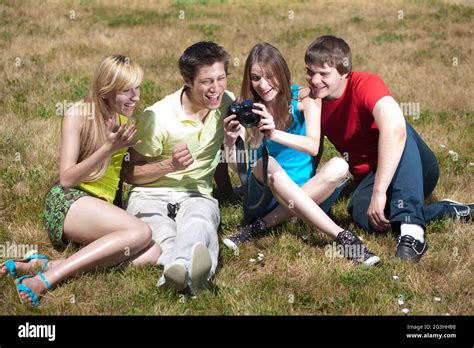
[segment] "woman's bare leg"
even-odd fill
[[[299,187],[286,173],[274,159],[270,156],[268,169],[269,173],[269,186],[273,193],[280,203],[279,207],[285,209],[273,219],[273,225],[277,222],[281,222],[294,215],[298,216],[308,223],[313,225],[334,239],[343,229],[333,222],[322,210],[306,192],[307,191],[311,193],[317,198],[318,195],[325,200],[331,193],[326,185],[323,190],[319,190],[308,185],[306,191]],[[254,170],[254,174],[258,180],[262,182],[262,172],[260,168],[258,163]]]
[[[315,203],[322,204],[347,177],[348,169],[347,162],[340,158],[334,157],[322,166],[315,176],[306,182],[301,188]],[[268,227],[274,227],[287,220],[291,217],[295,215],[293,210],[289,209],[287,205],[282,204],[280,199],[284,199],[284,197],[280,197],[279,201],[280,203],[277,207],[263,218],[263,220]],[[282,170],[281,166],[275,161],[269,160],[275,164],[269,164],[269,174]],[[261,183],[262,181],[261,160],[254,169],[254,174]],[[274,194],[277,199],[279,194],[277,188]]]
[[[108,203],[92,197],[81,197],[70,208],[65,219],[64,230],[65,239],[85,245],[82,249],[45,272],[44,276],[52,286],[74,275],[92,270],[96,268],[110,267],[137,256],[135,261],[139,265],[145,262],[153,263],[152,256],[159,256],[158,247],[151,244],[152,233],[147,225],[129,213]],[[23,284],[30,287],[34,293],[40,296],[47,290],[46,285],[39,276],[23,280]],[[26,293],[22,293],[23,301],[32,301]],[[142,250],[148,248],[144,253],[139,254]]]
[[[43,270],[44,265],[46,261],[45,259],[33,259],[26,262],[20,262],[22,261],[15,262],[15,268],[17,272],[17,275],[32,274]],[[45,271],[49,270],[61,263],[65,259],[58,259],[56,260],[49,260],[46,267]],[[0,276],[8,273],[7,267],[4,266],[0,268]]]
[[[137,254],[129,259],[129,265],[135,267],[142,267],[150,265],[156,265],[159,258],[161,256],[162,250],[158,243],[157,243],[152,240],[147,247],[146,247]]]
[[[155,264],[160,256],[162,251],[159,245],[152,240],[149,245],[137,254],[131,257],[128,261],[127,266],[138,267],[146,266]],[[28,262],[15,262],[15,265],[18,275],[37,273],[35,272],[41,271],[46,260],[42,259],[33,259]],[[49,260],[49,261],[44,271],[48,271],[58,266],[64,259],[57,259],[55,260]],[[5,267],[0,270],[0,274],[3,274],[7,272],[6,267]]]

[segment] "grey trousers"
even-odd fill
[[[216,272],[219,250],[217,231],[220,221],[220,214],[217,200],[211,197],[192,192],[158,191],[133,191],[128,198],[127,211],[134,215],[149,225],[152,230],[154,241],[158,243],[163,251],[157,264],[165,267],[179,258],[189,267],[193,245],[200,242],[207,246],[212,260],[212,265],[209,278]],[[169,216],[168,203],[174,204],[179,203],[179,208],[174,219]]]

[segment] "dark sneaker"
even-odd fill
[[[230,204],[241,203],[243,198],[243,190],[241,190],[241,187],[236,187],[226,191],[223,190],[215,189],[211,195],[221,203],[228,203]]]
[[[237,186],[239,187],[234,187],[233,190],[233,194],[238,197],[239,197],[240,201],[244,200],[243,199],[244,193],[244,188],[241,186]]]
[[[448,203],[450,207],[454,212],[454,217],[458,220],[466,222],[470,221],[474,221],[474,203],[465,204],[451,200],[446,199],[441,201],[442,202],[448,202]]]
[[[337,235],[336,242],[338,245],[342,245],[344,248],[344,257],[349,259],[356,263],[360,263],[371,266],[376,264],[380,262],[380,258],[364,246],[362,242],[355,234],[348,230],[344,230]]]
[[[399,236],[397,242],[397,250],[395,256],[403,260],[411,260],[417,262],[419,261],[428,248],[427,242],[422,242],[409,235],[405,235],[403,236]]]
[[[247,225],[231,236],[223,240],[223,243],[228,247],[234,250],[238,250],[238,245],[244,243],[248,242],[254,239],[260,238],[264,236],[269,232],[266,225],[262,219],[259,218],[251,224]]]

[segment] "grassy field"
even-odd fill
[[[304,50],[315,36],[330,33],[345,38],[353,49],[354,70],[376,73],[383,78],[399,103],[420,107],[405,110],[407,121],[413,124],[436,154],[440,165],[441,177],[432,199],[473,200],[474,159],[473,34],[474,7],[471,1],[450,2],[423,0],[378,2],[360,1],[280,1],[273,4],[262,2],[205,1],[143,2],[96,1],[39,2],[0,0],[0,64],[2,70],[0,108],[0,245],[37,245],[40,251],[54,258],[65,257],[73,253],[72,247],[61,254],[52,248],[42,224],[42,201],[49,184],[57,174],[60,142],[61,106],[85,96],[96,65],[106,55],[117,53],[129,55],[144,67],[145,74],[139,111],[180,87],[177,59],[187,46],[200,40],[214,40],[223,45],[232,56],[228,88],[238,94],[246,55],[255,42],[266,41],[275,44],[287,58],[295,83],[304,83]],[[40,310],[20,305],[12,280],[6,276],[0,279],[0,314],[220,315],[314,314],[369,315],[403,315],[402,309],[407,308],[410,315],[438,315],[473,314],[473,225],[445,220],[428,226],[426,235],[431,248],[419,264],[401,263],[394,259],[396,241],[392,235],[369,236],[353,226],[345,210],[348,197],[339,200],[333,211],[337,222],[345,227],[352,227],[384,261],[376,268],[357,267],[344,260],[325,257],[324,246],[331,242],[315,229],[296,219],[276,229],[274,235],[244,246],[237,255],[223,249],[213,288],[194,298],[154,287],[162,270],[155,268],[98,271],[66,281],[44,298]],[[242,212],[238,205],[222,205],[221,237],[235,231],[241,226]],[[324,160],[336,155],[335,150],[326,143]],[[263,261],[251,262],[259,253],[264,253]]]

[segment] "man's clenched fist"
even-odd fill
[[[194,161],[190,152],[187,146],[187,144],[178,144],[173,148],[172,155],[172,164],[174,171],[177,171],[185,169],[191,165]]]

